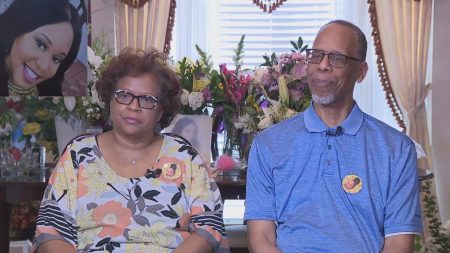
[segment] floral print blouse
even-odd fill
[[[223,207],[218,187],[209,170],[195,149],[179,138],[165,135],[158,159],[152,168],[148,169],[146,175],[138,178],[124,178],[114,172],[102,156],[95,136],[81,136],[70,143],[58,163],[49,180],[49,184],[45,192],[38,216],[36,234],[33,244],[34,250],[48,240],[62,239],[70,243],[79,252],[124,252],[167,253],[171,252],[190,236],[193,231],[210,242],[216,252],[229,252],[222,215]]]

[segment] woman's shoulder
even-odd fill
[[[78,151],[85,150],[86,152],[91,151],[92,151],[93,146],[97,146],[97,142],[96,138],[97,138],[95,134],[83,134],[73,138],[66,146],[65,150],[68,149],[71,151]]]

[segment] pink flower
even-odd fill
[[[229,70],[226,68],[226,63],[222,63],[224,64],[220,65],[222,73],[225,75],[227,75],[231,74],[231,75],[235,73],[235,71]]]
[[[242,94],[238,91],[237,91],[233,93],[234,97],[233,100],[234,100],[233,102],[237,104],[240,104],[242,98]]]
[[[307,67],[306,61],[298,61],[294,66],[291,71],[292,71],[292,73],[296,79],[301,79],[302,77],[307,75],[306,71],[306,67]]]
[[[218,115],[222,114],[224,110],[224,107],[222,106],[217,106],[215,109],[215,114]]]

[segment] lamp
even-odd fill
[[[277,8],[284,4],[282,3],[288,1],[286,0],[253,0],[253,3],[265,12],[271,13],[277,9]]]

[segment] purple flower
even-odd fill
[[[293,97],[293,101],[295,102],[299,100],[304,97],[303,93],[299,90],[296,90],[293,89],[289,90],[289,92],[292,96]]]
[[[267,88],[268,88],[273,85],[277,85],[277,81],[276,80],[272,75],[273,74],[265,73],[262,78],[262,85]]]
[[[196,76],[197,79],[199,79],[205,76],[205,74],[203,73],[198,73]]]
[[[217,125],[216,133],[223,133],[225,124],[223,120],[222,120],[220,124]]]
[[[246,147],[248,139],[247,141],[247,134],[242,134],[241,139],[241,146],[239,146],[243,149]]]
[[[207,89],[203,89],[202,91],[204,100],[207,101],[211,101],[212,99],[211,92]]]
[[[222,106],[217,106],[215,109],[215,114],[217,115],[221,115],[223,113],[224,109],[224,107]]]

